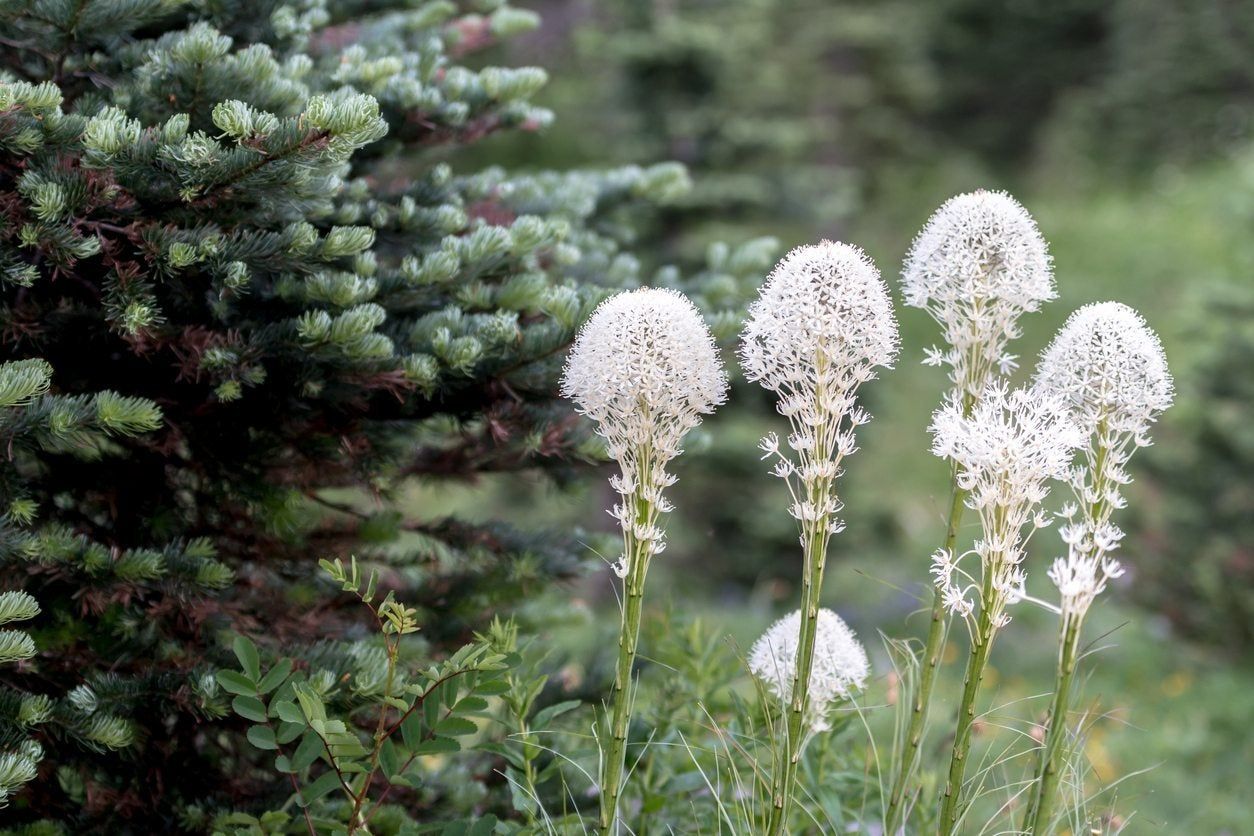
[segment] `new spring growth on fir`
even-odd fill
[[[790,513],[798,520],[804,557],[801,613],[797,625],[796,658],[786,711],[786,736],[773,764],[772,804],[766,832],[775,834],[786,827],[799,759],[806,735],[806,718],[812,715],[808,694],[819,626],[819,604],[828,539],[844,525],[836,516],[842,508],[835,489],[844,457],[856,451],[855,429],[871,417],[855,403],[858,386],[876,377],[878,368],[891,366],[899,347],[898,331],[887,290],[875,266],[860,249],[843,243],[826,242],[793,250],[775,267],[749,308],[738,355],[747,378],[778,394],[777,410],[788,419],[791,429],[785,443],[793,455],[784,451],[776,434],[762,438],[763,458],[774,458],[773,473],[785,480],[791,495]]]
[[[869,673],[869,663],[866,651],[853,632],[839,616],[830,609],[823,608],[818,611],[813,663],[808,685],[809,703],[805,721],[811,732],[821,732],[830,729],[829,717],[831,709],[863,687]],[[798,610],[774,622],[752,646],[748,658],[748,669],[785,705],[790,701],[795,673],[802,613]]]
[[[641,289],[612,296],[600,305],[577,335],[566,364],[560,392],[574,401],[579,411],[594,420],[621,472],[610,480],[621,501],[611,511],[623,530],[623,555],[614,567],[624,586],[618,656],[610,720],[611,740],[602,753],[600,833],[606,834],[615,830],[631,708],[631,673],[636,652],[645,580],[650,558],[663,550],[665,542],[659,516],[671,509],[662,492],[676,480],[665,466],[680,453],[684,436],[726,399],[727,381],[712,335],[698,310],[682,293],[663,289]]]
[[[1006,609],[1024,598],[1026,576],[1021,566],[1032,531],[1049,523],[1049,517],[1037,508],[1049,493],[1049,481],[1064,477],[1075,449],[1083,443],[1083,433],[1062,399],[1029,389],[1009,390],[1002,381],[991,382],[968,414],[957,398],[952,398],[933,415],[933,453],[956,463],[957,486],[965,493],[967,505],[979,515],[982,531],[971,551],[957,557],[943,548],[934,555],[932,572],[947,608],[965,619],[971,642],[948,777],[942,800],[940,833],[953,833],[960,819],[963,783],[976,702],[995,634],[1011,620]],[[965,557],[976,556],[979,566],[964,565]]]
[[[903,264],[902,289],[906,304],[925,309],[941,327],[947,347],[927,349],[925,364],[947,366],[952,388],[950,395],[966,414],[993,377],[1013,371],[1016,357],[1006,352],[1008,342],[1019,334],[1018,318],[1056,295],[1047,247],[1029,213],[1008,194],[981,190],[951,198],[932,215],[914,242]],[[948,625],[941,589],[934,593],[927,637],[918,664],[918,674],[901,705],[909,711],[885,816],[885,831],[895,834],[904,821],[927,725],[931,697],[944,649]],[[955,467],[943,550],[947,553],[954,548],[963,514],[965,496],[956,482]]]
[[[903,269],[902,288],[906,305],[925,309],[942,327],[947,348],[930,348],[927,353],[927,364],[948,366],[950,378],[959,396],[977,398],[993,371],[1006,373],[1016,368],[1016,357],[1006,352],[1007,342],[1020,336],[1018,319],[1022,313],[1037,311],[1042,303],[1056,298],[1049,250],[1030,214],[1009,193],[981,190],[952,197],[934,213],[912,244]]]
[[[1136,448],[1149,445],[1149,427],[1173,400],[1172,381],[1159,340],[1135,311],[1117,302],[1086,305],[1074,312],[1040,358],[1034,385],[1040,396],[1058,399],[1065,404],[1085,437],[1082,460],[1066,474],[1075,499],[1061,511],[1067,522],[1059,529],[1068,554],[1055,560],[1048,573],[1059,591],[1060,630],[1056,683],[1024,821],[1027,831],[1044,835],[1049,830],[1061,772],[1072,683],[1080,654],[1081,627],[1088,609],[1110,580],[1124,571],[1112,554],[1119,546],[1124,533],[1110,521],[1114,511],[1125,506],[1121,488],[1132,480],[1125,467]]]

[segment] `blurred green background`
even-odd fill
[[[662,261],[702,261],[710,247],[772,235],[783,248],[829,236],[867,248],[895,290],[901,259],[914,233],[945,197],[978,187],[1009,189],[1034,213],[1054,255],[1060,299],[1023,321],[1020,380],[1067,313],[1083,303],[1117,298],[1139,309],[1162,336],[1180,396],[1155,433],[1155,445],[1134,458],[1123,558],[1130,571],[1096,608],[1086,634],[1100,650],[1088,662],[1083,701],[1097,719],[1086,745],[1095,792],[1132,773],[1096,800],[1133,833],[1250,833],[1248,786],[1254,767],[1254,442],[1254,4],[1232,0],[936,0],[928,3],[783,0],[554,0],[528,4],[544,16],[540,31],[510,47],[509,60],[545,65],[553,79],[538,101],[556,110],[557,123],[541,135],[490,139],[478,153],[521,169],[679,160],[690,168],[695,186],[687,197],[644,226],[638,249]],[[921,312],[899,307],[904,346],[899,366],[863,390],[874,417],[842,481],[849,529],[834,540],[825,595],[879,657],[872,705],[892,698],[878,633],[921,636],[928,556],[942,538],[947,466],[927,454],[926,424],[946,385],[941,373],[918,362],[938,331]],[[756,438],[781,424],[762,392],[739,382],[730,405],[708,422],[678,464],[670,547],[649,582],[653,610],[700,617],[746,646],[772,617],[792,607],[800,556],[781,490],[756,457]],[[562,489],[524,478],[421,490],[416,499],[429,514],[445,508],[537,526],[574,524],[611,532],[608,488],[596,478]],[[994,655],[993,715],[982,735],[992,748],[1012,737],[1009,719],[1043,712],[1055,654],[1054,618],[1022,604]],[[546,601],[534,601],[536,628],[578,658],[591,658],[617,625],[610,572],[549,594],[577,601],[582,617],[545,624]],[[1029,566],[1033,591],[1049,598],[1044,568],[1059,548],[1055,533],[1037,536]]]

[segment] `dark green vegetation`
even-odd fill
[[[1094,610],[1091,637],[1107,632],[1083,696],[1101,717],[1087,741],[1092,790],[1146,769],[1091,805],[1151,832],[1236,833],[1249,825],[1241,785],[1250,757],[1254,672],[1240,652],[1254,634],[1250,359],[1254,348],[1254,157],[1250,157],[1254,13],[1240,3],[1171,0],[1018,4],[766,0],[536,4],[547,25],[504,48],[535,16],[494,3],[68,1],[7,3],[0,12],[0,363],[0,434],[0,589],[32,594],[42,611],[22,623],[37,651],[0,656],[0,752],[43,755],[37,772],[0,813],[5,826],[48,820],[71,832],[205,831],[216,814],[278,809],[292,792],[213,673],[236,666],[231,634],[252,634],[268,668],[288,657],[340,715],[369,709],[374,698],[342,683],[372,680],[384,665],[370,613],[317,571],[317,560],[356,553],[418,614],[407,666],[444,662],[497,615],[518,614],[524,640],[511,658],[510,706],[482,731],[485,750],[421,760],[420,781],[395,791],[375,830],[396,833],[407,821],[529,820],[538,806],[509,783],[531,769],[550,813],[590,804],[576,770],[567,793],[547,751],[502,743],[504,734],[558,726],[571,734],[538,739],[589,765],[591,712],[560,701],[599,698],[608,682],[614,599],[593,531],[610,531],[603,481],[576,465],[597,455],[584,428],[552,394],[562,347],[605,288],[645,283],[684,285],[712,312],[736,308],[783,244],[832,235],[863,244],[891,280],[913,232],[946,196],[983,185],[1009,187],[1037,217],[1055,255],[1061,299],[1025,322],[1024,367],[1074,306],[1112,297],[1137,307],[1162,335],[1181,397],[1134,468],[1123,584]],[[670,548],[656,564],[641,727],[661,742],[633,780],[649,820],[687,827],[694,810],[664,805],[703,786],[676,732],[704,721],[698,700],[726,713],[738,663],[723,635],[744,646],[791,600],[800,556],[778,483],[763,473],[753,444],[775,420],[757,390],[741,389],[679,462]],[[922,634],[916,599],[943,525],[944,464],[927,456],[924,428],[943,381],[917,362],[935,331],[923,314],[904,310],[902,362],[866,392],[873,420],[843,482],[850,528],[834,542],[826,598],[876,651],[876,632]],[[1028,698],[1042,712],[1053,659],[1052,618],[1018,616],[994,654],[996,705]],[[862,753],[818,751],[833,794],[819,802],[832,822],[877,811]],[[893,690],[882,676],[863,703],[879,706]],[[981,741],[1015,742],[992,722]],[[1041,537],[1038,568],[1055,542]]]
[[[671,199],[687,182],[677,166],[513,175],[498,169],[454,169],[457,150],[496,132],[543,128],[550,114],[528,101],[547,79],[540,68],[462,67],[461,59],[535,24],[535,15],[490,2],[462,10],[451,4],[217,5],[90,0],[8,4],[0,13],[5,48],[0,90],[0,327],[5,365],[0,553],[6,586],[33,594],[43,612],[28,624],[39,653],[3,672],[0,743],[8,751],[33,736],[44,748],[40,773],[7,813],[15,822],[46,816],[75,831],[200,829],[219,808],[278,806],[288,793],[249,745],[214,674],[232,630],[262,635],[271,652],[291,651],[328,700],[350,710],[360,695],[334,683],[368,677],[377,666],[360,615],[317,579],[316,560],[356,552],[384,570],[388,587],[425,615],[419,662],[462,644],[490,615],[575,574],[587,561],[574,531],[553,535],[439,517],[395,504],[396,490],[414,478],[454,479],[521,468],[565,473],[588,450],[586,434],[552,392],[562,348],[606,287],[642,282],[641,261],[626,249],[632,206]],[[750,256],[699,278],[720,296],[765,266]],[[407,804],[420,818],[446,815],[438,776]],[[367,510],[358,511],[326,493],[339,488],[374,496]]]

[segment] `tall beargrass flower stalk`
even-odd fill
[[[1074,312],[1040,358],[1034,386],[1045,396],[1061,398],[1087,437],[1081,464],[1067,473],[1074,498],[1061,512],[1067,523],[1059,528],[1068,554],[1054,561],[1048,575],[1059,590],[1060,627],[1057,678],[1024,822],[1027,831],[1043,835],[1049,829],[1058,786],[1068,713],[1083,621],[1096,596],[1103,592],[1109,579],[1121,576],[1123,569],[1113,555],[1124,535],[1111,521],[1112,513],[1125,505],[1122,488],[1132,480],[1125,468],[1134,450],[1150,444],[1150,426],[1173,401],[1172,379],[1158,338],[1134,310],[1118,302],[1087,305]]]
[[[604,836],[618,829],[618,807],[623,787],[627,737],[633,702],[632,672],[636,655],[646,577],[650,560],[664,549],[665,537],[660,518],[672,508],[662,494],[675,480],[666,465],[680,454],[683,437],[726,399],[727,381],[715,343],[700,313],[687,298],[674,290],[644,289],[617,294],[602,303],[577,335],[565,366],[561,392],[594,422],[620,472],[609,480],[621,499],[610,512],[621,524],[624,552],[613,568],[623,583],[617,660],[608,718],[610,737],[601,757],[599,832]]]
[[[1048,248],[1029,213],[1009,195],[997,192],[979,191],[951,198],[934,213],[915,240],[903,266],[902,288],[906,304],[925,309],[941,327],[947,349],[929,348],[925,363],[947,366],[952,387],[949,397],[967,415],[994,376],[1014,370],[1016,358],[1006,352],[1009,341],[1019,334],[1018,318],[1056,296]],[[885,811],[885,833],[895,836],[908,816],[907,797],[913,785],[926,728],[932,693],[947,637],[948,621],[941,589],[934,592],[929,624],[918,677],[911,692],[902,696],[911,713],[896,758],[888,804]],[[942,550],[953,553],[967,496],[957,483],[959,473],[956,464],[951,471],[950,504]]]
[[[932,573],[948,610],[964,619],[970,636],[970,648],[938,831],[944,835],[955,832],[964,803],[963,784],[977,700],[993,643],[998,632],[1011,621],[1007,609],[1024,598],[1026,576],[1021,566],[1031,534],[1051,521],[1037,506],[1048,496],[1050,480],[1063,478],[1076,448],[1083,444],[1083,435],[1062,399],[1027,389],[1009,390],[1003,382],[994,380],[967,414],[959,401],[951,399],[932,417],[933,453],[958,465],[958,487],[966,493],[966,505],[979,515],[982,531],[971,550],[959,556],[942,549],[934,553]],[[963,566],[964,559],[978,557],[979,567],[971,573]]]
[[[772,804],[766,831],[774,835],[784,828],[790,811],[798,763],[808,731],[806,717],[813,713],[809,691],[815,660],[815,643],[820,627],[820,596],[829,538],[843,528],[836,486],[844,458],[856,451],[855,429],[871,417],[855,403],[858,387],[877,376],[877,368],[891,366],[899,347],[898,330],[886,288],[874,264],[861,250],[848,244],[828,242],[793,249],[774,269],[749,308],[739,354],[747,378],[778,394],[777,410],[788,419],[791,429],[783,447],[775,433],[762,438],[763,458],[774,458],[773,473],[784,480],[791,494],[790,514],[798,520],[804,563],[793,682],[787,692],[784,749],[772,779]]]

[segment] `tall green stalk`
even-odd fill
[[[806,537],[804,550],[805,572],[803,579],[803,595],[797,665],[794,674],[786,721],[785,756],[782,764],[776,764],[772,793],[773,802],[767,827],[768,836],[775,836],[783,830],[790,815],[798,765],[807,731],[805,717],[808,700],[808,688],[813,665],[814,648],[826,553],[827,535],[815,527]]]
[[[624,559],[629,562],[625,579],[615,678],[611,700],[611,741],[601,763],[599,835],[610,836],[616,831],[618,820],[618,805],[622,789],[627,740],[632,708],[632,671],[636,657],[646,575],[651,554],[648,542],[642,541],[631,530],[624,534]],[[656,507],[637,497],[633,501],[636,522],[651,525],[656,516]]]
[[[1025,816],[1025,826],[1030,825],[1029,833],[1043,833],[1050,822],[1060,776],[1062,745],[1066,737],[1066,721],[1071,695],[1071,686],[1078,658],[1080,633],[1087,606],[1072,612],[1064,601],[1061,625],[1056,689],[1047,719],[1046,738],[1039,756],[1033,790]],[[1094,494],[1098,497],[1087,507],[1086,516],[1090,526],[1109,517],[1110,509],[1107,499],[1110,481],[1107,469],[1111,452],[1100,440],[1094,452],[1091,473]],[[1108,424],[1104,417],[1098,423],[1094,438],[1105,439]]]
[[[947,781],[942,800],[941,818],[938,824],[938,833],[944,836],[954,833],[961,813],[960,806],[965,770],[969,753],[971,733],[975,717],[975,705],[981,688],[995,630],[993,620],[996,607],[992,606],[992,597],[995,593],[991,584],[992,572],[986,569],[983,574],[980,614],[972,638],[973,643],[968,660]]]
[[[1073,677],[1078,659],[1080,628],[1081,621],[1077,618],[1064,618],[1060,639],[1060,650],[1057,674],[1057,686],[1047,719],[1045,742],[1039,754],[1038,765],[1032,793],[1024,820],[1026,831],[1033,834],[1045,834],[1051,819],[1060,775],[1062,746],[1067,734],[1066,720],[1069,709]]]
[[[830,537],[830,514],[824,514],[803,524],[803,555],[804,565],[800,635],[787,715],[784,763],[775,765],[772,806],[767,829],[768,836],[777,836],[785,827],[791,810],[799,761],[807,733],[806,716],[827,548]],[[826,507],[833,491],[834,474],[816,477],[805,483],[807,501],[815,507]],[[813,453],[813,461],[827,461],[835,448],[832,434],[839,427],[838,423],[818,432]],[[826,368],[825,358],[820,354],[816,362],[820,380],[824,379]],[[824,391],[820,384],[815,401],[822,403]],[[841,457],[838,453],[835,458],[837,464]]]
[[[885,818],[885,836],[895,836],[899,827],[904,825],[906,810],[906,794],[918,765],[937,673],[940,667],[948,631],[942,588],[936,587],[933,592],[933,600],[930,623],[923,654],[924,661],[916,691],[913,695],[913,707],[898,771],[895,777]],[[958,468],[955,463],[951,468],[951,502],[943,548],[952,555],[964,513],[967,492],[958,486]],[[971,394],[962,394],[963,414],[969,414],[976,400]]]
[[[911,695],[913,702],[910,721],[898,770],[895,776],[885,817],[885,835],[893,836],[904,823],[906,794],[918,765],[923,738],[926,728],[931,698],[944,649],[948,628],[942,590],[935,587],[929,629],[924,648],[924,661],[916,691]],[[952,554],[965,508],[966,492],[957,486],[955,469],[951,492],[951,505],[943,548]]]

